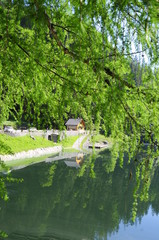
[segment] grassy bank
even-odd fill
[[[33,150],[37,148],[42,148],[51,147],[55,146],[55,143],[52,142],[47,140],[42,137],[35,137],[35,140],[33,140],[30,136],[16,137],[12,137],[8,135],[4,134],[0,134],[0,154],[3,155],[8,154],[12,154],[23,151]]]
[[[64,149],[64,151],[68,152],[71,151],[75,152],[77,150],[71,148],[74,143],[78,138],[80,136],[72,136],[68,137],[59,143],[57,144],[47,140],[41,137],[35,137],[35,140],[34,140],[28,136],[16,137],[12,137],[4,134],[0,134],[0,154],[2,155],[9,154],[13,154],[19,152],[31,150],[33,150],[37,148],[42,148],[51,147],[55,146],[62,145]],[[45,156],[30,158],[18,159],[5,162],[6,166],[14,168],[14,167],[27,166],[31,164],[33,164],[44,161],[48,155],[45,155]],[[2,166],[0,166],[0,171],[2,170]]]
[[[105,137],[105,136],[100,134],[96,134],[96,135],[91,136],[90,141],[92,143],[99,143],[104,141],[108,141],[111,145],[113,143],[113,139],[109,137]]]
[[[61,141],[61,144],[63,148],[71,148],[76,140],[80,137],[78,135],[76,136],[72,136],[68,137]]]
[[[47,140],[45,138],[36,136],[34,141],[30,136],[14,137],[12,137],[8,135],[4,134],[0,134],[0,154],[3,155],[8,154],[12,154],[24,151],[33,150],[39,148],[54,147],[52,146],[62,145],[63,148],[71,148],[74,143],[78,138],[80,136],[72,136],[68,137],[57,144]]]

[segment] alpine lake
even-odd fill
[[[136,166],[134,162],[128,163],[127,157],[125,157],[122,167],[119,161],[112,157],[108,149],[93,155],[87,155],[77,154],[71,157],[66,155],[62,157],[47,157],[43,162],[16,169],[12,168],[12,177],[24,180],[20,183],[15,182],[7,184],[9,200],[5,202],[0,200],[0,228],[8,235],[7,240],[104,240],[159,240],[159,219],[158,215],[159,211],[159,167],[156,165],[151,176],[151,181],[148,200],[142,202],[139,196],[136,204],[134,194],[137,185],[135,168]],[[134,210],[137,217],[133,219]]]

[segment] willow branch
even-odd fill
[[[59,78],[65,81],[70,83],[69,86],[71,88],[74,90],[75,90],[73,86],[76,86],[81,88],[81,85],[66,78],[57,73],[53,70],[44,65],[41,64],[40,61],[35,58],[33,58],[33,59],[39,66],[47,71],[52,73]],[[81,91],[79,91],[77,92],[86,96],[91,95],[90,91],[96,92],[95,91],[98,89],[90,88],[88,89],[90,90],[85,90],[88,92],[84,93],[86,92],[82,92],[84,91],[82,90],[86,88],[82,88]],[[15,44],[29,57],[31,57],[30,53],[25,49],[18,43],[14,41]]]
[[[75,35],[76,35],[76,33],[68,29],[66,28],[68,27],[64,27],[60,25],[52,23],[53,26],[58,27],[66,31]]]

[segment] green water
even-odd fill
[[[12,183],[8,184],[9,202],[1,202],[0,219],[0,228],[8,234],[8,240],[33,240],[37,239],[42,240],[98,240],[142,240],[158,240],[159,217],[157,216],[159,211],[159,172],[156,167],[151,184],[149,201],[145,202],[139,202],[136,221],[132,221],[133,192],[136,183],[134,171],[135,167],[134,163],[130,164],[125,164],[122,169],[118,163],[110,157],[110,153],[107,151],[102,153],[95,158],[85,157],[81,165],[78,165],[75,158],[41,163],[29,166],[25,168],[13,171],[12,176],[25,179],[22,183]]]

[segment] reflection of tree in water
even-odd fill
[[[78,236],[79,238],[86,237],[93,239],[95,235],[103,237],[107,240],[107,234],[117,230],[121,219],[125,224],[132,221],[132,209],[134,201],[134,190],[137,185],[136,175],[136,170],[141,164],[136,163],[124,164],[123,168],[119,167],[119,163],[113,159],[108,151],[96,156],[86,157],[82,166],[78,169],[67,167],[63,161],[55,162],[47,164],[39,164],[39,166],[31,166],[14,174],[19,177],[24,176],[24,184],[12,187],[16,193],[11,195],[11,201],[6,205],[7,211],[2,207],[2,215],[4,220],[4,214],[7,218],[9,223],[10,230],[15,231],[18,225],[17,231],[28,232],[34,227],[34,231],[40,236],[47,235],[48,233],[60,236],[73,236]],[[140,182],[140,187],[137,192],[138,194],[138,205],[136,213],[137,218],[141,219],[143,215],[147,212],[151,203],[154,210],[159,211],[158,204],[159,195],[157,190],[158,178],[158,171],[156,171],[152,180],[152,184],[151,188],[149,201],[145,202],[140,202],[140,193],[142,193],[142,182]],[[9,230],[4,226],[1,216],[0,222],[4,230]],[[16,214],[16,225],[15,222],[15,212]],[[64,231],[61,233],[61,228]],[[130,178],[130,172],[132,175]]]
[[[154,213],[159,214],[159,181],[158,183],[159,179],[159,169],[157,166],[155,173],[154,171],[154,175],[152,179],[150,191],[150,195],[149,193],[151,204],[153,205],[151,205],[154,212]]]
[[[44,187],[48,187],[52,186],[53,182],[53,180],[57,166],[57,163],[55,162],[52,164],[51,164],[50,168],[47,167],[44,172],[43,177],[41,180],[42,181],[41,185]]]

